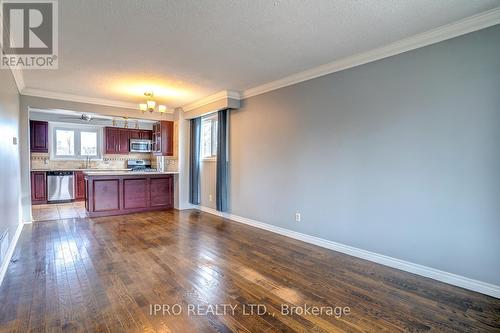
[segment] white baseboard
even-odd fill
[[[7,271],[8,266],[11,260],[16,246],[20,236],[22,230],[24,225],[24,223],[19,223],[13,238],[11,242],[7,251],[6,256],[1,266],[0,271],[0,286],[2,283],[5,275]]]
[[[279,227],[250,219],[232,214],[220,212],[214,209],[202,206],[195,206],[196,209],[241,223],[262,229],[298,240],[325,248],[343,253],[394,268],[436,280],[497,298],[500,298],[500,286],[494,285],[432,268],[372,252],[346,245]]]

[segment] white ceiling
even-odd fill
[[[233,0],[168,1],[162,0],[65,0],[59,2],[59,70],[25,70],[23,74],[26,88],[134,103],[141,101],[143,90],[148,86],[155,87],[156,98],[170,107],[181,106],[224,89],[245,90],[311,68],[388,44],[499,6],[500,0],[309,0]]]

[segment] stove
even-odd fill
[[[127,163],[127,168],[132,170],[130,171],[135,172],[156,172],[157,170],[153,168],[151,168],[151,162],[148,160],[128,160]]]
[[[156,172],[159,170],[152,168],[139,168],[135,169],[132,169],[131,172]]]

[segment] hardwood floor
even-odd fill
[[[79,218],[35,223],[25,226],[0,291],[0,332],[60,332],[64,331],[109,332],[365,332],[385,331],[500,332],[500,300],[304,243],[197,211],[165,211],[89,219]],[[281,314],[281,304],[290,304],[323,307],[323,315],[297,313]],[[329,307],[349,307],[350,313],[336,317],[328,312]],[[169,305],[169,313],[151,314],[151,304]],[[266,313],[250,315],[250,304],[261,304],[260,311],[265,306]],[[218,305],[217,313],[205,313],[208,305]],[[223,314],[223,304],[234,306],[234,314],[228,306]]]

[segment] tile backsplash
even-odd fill
[[[157,163],[156,158],[150,154],[138,153],[133,153],[125,155],[104,155],[102,160],[90,160],[90,168],[109,169],[119,169],[126,168],[127,159],[143,159],[151,161],[152,167],[155,168]],[[50,169],[78,169],[86,166],[86,162],[81,160],[51,160],[49,154],[45,153],[31,153],[31,170]],[[165,171],[178,171],[178,166],[177,159],[169,158],[165,160]]]
[[[171,172],[178,172],[178,160],[171,157],[159,156],[157,157],[153,157],[151,161],[152,167],[153,168],[158,168],[158,165],[163,162],[164,166],[164,170],[162,171]]]

